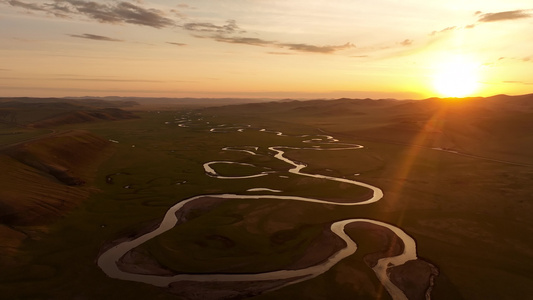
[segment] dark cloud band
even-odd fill
[[[532,17],[532,15],[525,10],[515,10],[513,11],[508,11],[493,13],[489,13],[481,14],[480,17],[479,22],[492,22],[510,20],[526,18]]]
[[[120,2],[100,3],[92,1],[74,0],[53,0],[52,2],[40,3],[29,3],[16,0],[10,0],[6,2],[13,6],[23,8],[29,10],[44,11],[57,16],[82,15],[103,23],[127,23],[158,28],[168,27],[174,25],[174,21],[165,17],[163,12],[156,9],[146,8],[124,1]]]
[[[165,43],[177,46],[185,46],[188,44],[176,42],[167,42]]]
[[[219,35],[211,37],[215,40],[219,42],[239,44],[243,44],[257,46],[273,46],[277,47],[286,48],[293,51],[303,52],[320,53],[329,54],[333,53],[337,51],[356,47],[354,44],[348,43],[341,45],[336,45],[320,46],[302,43],[281,43],[274,41],[270,41],[257,38],[245,37],[230,37]]]
[[[89,34],[85,33],[85,34],[78,35],[72,34],[68,36],[79,38],[89,39],[93,40],[104,41],[108,41],[119,42],[123,40],[121,40],[112,38],[104,36],[99,35]]]
[[[320,46],[305,44],[279,44],[280,46],[289,48],[290,50],[304,52],[321,53],[328,54],[333,53],[337,51],[346,49],[353,48],[356,46],[350,43],[345,43],[347,44],[333,46],[327,45],[329,46]]]
[[[244,33],[245,31],[240,30],[238,25],[237,25],[235,20],[228,20],[225,25],[217,25],[210,23],[200,22],[196,22],[186,23],[182,25],[182,28],[189,31],[202,32],[216,33],[223,34],[232,34],[237,32]]]

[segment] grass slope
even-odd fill
[[[0,180],[5,187],[0,192],[0,204],[3,208],[0,217],[4,223],[12,225],[31,225],[39,224],[62,215],[77,205],[80,201],[88,196],[88,190],[82,187],[87,181],[91,181],[97,165],[108,155],[111,143],[84,131],[67,131],[5,149],[0,155],[4,171],[0,175]]]
[[[0,175],[1,188],[0,193],[0,252],[2,256],[0,263],[12,264],[17,261],[13,258],[22,242],[28,237],[32,238],[36,232],[46,231],[46,226],[52,224],[75,208],[95,190],[90,186],[98,165],[107,158],[112,150],[111,143],[87,132],[81,131],[66,131],[34,140],[5,149],[0,152],[0,164],[2,168]]]

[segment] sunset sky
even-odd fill
[[[464,94],[486,96],[503,93],[512,95],[533,93],[533,2],[529,0],[358,0],[177,0],[97,1],[69,0],[0,0],[0,97],[13,96],[88,96],[193,97],[321,98],[352,97],[419,99],[435,96],[446,96],[446,87],[439,91],[438,80],[458,80],[451,85],[469,82]]]

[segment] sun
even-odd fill
[[[433,85],[436,91],[443,97],[465,97],[470,96],[479,88],[478,75],[478,66],[475,61],[464,56],[454,56],[441,60],[437,66],[433,79]]]

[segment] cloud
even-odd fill
[[[412,45],[413,41],[414,40],[408,39],[403,40],[405,41],[400,42],[400,45],[405,46],[407,46]]]
[[[197,9],[196,7],[190,6],[192,5],[182,3],[182,4],[175,5],[178,7],[184,9]]]
[[[468,29],[472,29],[476,27],[476,24],[467,24],[469,25],[461,26],[450,26],[445,28],[441,30],[436,31],[432,31],[429,35],[431,36],[435,36],[435,35],[452,31]]]
[[[241,37],[227,37],[220,35],[211,37],[215,40],[215,41],[229,43],[240,44],[244,44],[256,46],[267,46],[276,45],[277,43],[273,41],[269,41],[260,39],[259,38]]]
[[[212,23],[200,22],[196,22],[186,23],[182,25],[182,28],[186,30],[191,31],[209,33],[232,34],[238,31],[243,34],[246,31],[239,31],[239,26],[237,25],[235,20],[228,20],[225,25],[216,25]]]
[[[301,52],[321,53],[328,54],[333,53],[337,51],[355,47],[355,45],[348,43],[342,45],[332,46],[320,46],[301,43],[281,43],[274,41],[264,40],[259,38],[245,37],[230,37],[223,35],[216,35],[208,37],[220,42],[239,44],[243,44],[255,46],[269,46],[287,48],[290,50]],[[269,54],[280,54],[282,53],[276,52],[275,52]]]
[[[333,53],[337,51],[355,47],[355,45],[348,43],[342,45],[330,46],[320,46],[308,44],[300,43],[280,43],[275,41],[271,41],[265,40],[259,38],[243,37],[229,37],[222,35],[217,35],[209,37],[216,41],[221,42],[239,44],[243,44],[257,46],[269,46],[276,47],[287,48],[294,51],[303,52],[320,53],[329,54]],[[276,52],[275,52],[269,54],[280,54],[282,53]]]
[[[46,11],[46,9],[37,4],[33,3],[26,3],[21,1],[13,0],[8,0],[10,1],[5,1],[12,6],[20,7],[29,10]]]
[[[112,38],[104,36],[99,35],[89,34],[86,33],[81,35],[70,34],[69,36],[79,38],[89,39],[93,40],[104,41],[109,41],[118,42],[123,40],[121,40]]]
[[[533,82],[516,81],[503,81],[503,83],[510,84],[516,84],[529,85],[533,85]]]
[[[12,6],[19,7],[29,10],[42,11],[58,16],[65,17],[73,15],[82,15],[99,22],[117,24],[126,23],[159,28],[174,26],[174,21],[164,16],[164,12],[156,9],[146,8],[124,1],[119,2],[101,3],[92,1],[76,0],[54,0],[51,2],[36,4],[38,3],[29,3],[16,0],[10,0],[6,2]]]
[[[527,18],[531,17],[533,16],[525,11],[527,10],[516,10],[512,11],[508,11],[493,13],[487,13],[481,14],[479,19],[478,22],[492,22],[509,20]]]
[[[183,43],[173,42],[165,42],[168,44],[179,46],[185,46],[188,44]]]
[[[273,51],[271,52],[267,52],[267,54],[276,55],[294,55],[294,53],[284,52],[277,52]]]
[[[437,34],[442,33],[449,31],[453,31],[453,30],[457,29],[457,26],[449,26],[451,27],[447,27],[439,31],[434,31],[430,33],[430,36],[433,36]]]
[[[328,54],[333,53],[337,51],[355,47],[355,45],[348,43],[342,45],[334,46],[320,46],[305,44],[292,44],[286,43],[288,44],[277,44],[282,47],[286,47],[290,49],[290,50],[303,52],[320,53]]]
[[[71,4],[75,10],[81,13],[101,22],[118,23],[128,23],[159,28],[170,26],[174,24],[174,22],[167,18],[163,17],[163,12],[155,9],[148,9],[126,2],[121,2],[110,4],[101,4],[94,2],[90,2],[78,0],[55,0],[58,1],[65,1]]]

